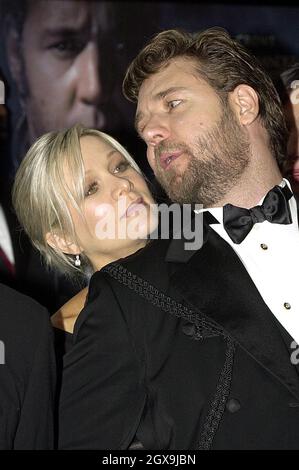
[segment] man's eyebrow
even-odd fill
[[[64,27],[48,28],[43,32],[44,36],[53,37],[64,37],[73,36],[77,34],[81,33],[85,26],[73,27],[75,26],[62,26]]]
[[[179,86],[173,86],[159,92],[154,95],[152,99],[154,101],[158,101],[162,100],[168,95],[174,92],[179,91],[185,91],[187,87]],[[140,111],[136,113],[135,120],[135,128],[138,133],[139,131],[139,124],[143,117],[143,113]]]
[[[158,101],[165,98],[167,95],[177,91],[182,91],[186,90],[186,87],[178,86],[173,86],[161,91],[154,95],[153,99],[156,101]]]

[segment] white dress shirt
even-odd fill
[[[209,224],[234,250],[242,262],[257,288],[264,301],[277,319],[299,345],[299,235],[297,205],[293,195],[289,201],[292,219],[292,224],[285,225],[271,223],[267,221],[256,223],[243,241],[239,244],[235,244],[228,235],[223,225],[223,207],[206,209],[218,220],[220,224]],[[286,183],[290,188],[289,182],[285,179],[281,183],[282,188]],[[262,204],[264,197],[258,204]]]
[[[6,219],[2,206],[0,204],[0,245],[2,249],[11,263],[14,264],[15,260],[14,261],[14,256],[12,244],[10,236],[9,229],[7,224]]]

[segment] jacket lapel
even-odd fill
[[[202,248],[195,252],[182,253],[184,240],[172,240],[165,260],[174,261],[182,263],[179,269],[174,272],[171,279],[171,284],[182,296],[192,308],[215,322],[222,328],[245,350],[261,365],[269,371],[299,399],[299,382],[296,368],[291,364],[290,357],[272,313],[263,300],[242,263],[234,251],[208,224],[204,222],[204,242]]]

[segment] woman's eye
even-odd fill
[[[94,183],[90,184],[85,192],[85,197],[87,197],[91,195],[96,193],[98,189],[98,185],[95,181]]]
[[[173,109],[174,108],[178,106],[181,102],[183,100],[172,100],[167,103],[169,108]]]
[[[126,170],[130,165],[128,161],[122,161],[124,162],[120,162],[114,169],[114,173],[118,173]]]

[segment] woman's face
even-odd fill
[[[85,172],[84,191],[84,201],[82,207],[82,211],[85,217],[85,223],[78,211],[72,205],[69,209],[74,223],[76,234],[80,243],[80,249],[89,259],[95,269],[99,269],[110,262],[133,253],[144,246],[147,235],[153,231],[157,224],[156,211],[150,205],[155,203],[143,177],[133,168],[123,155],[108,143],[96,136],[83,136],[80,141]],[[66,172],[66,179],[70,177]]]

